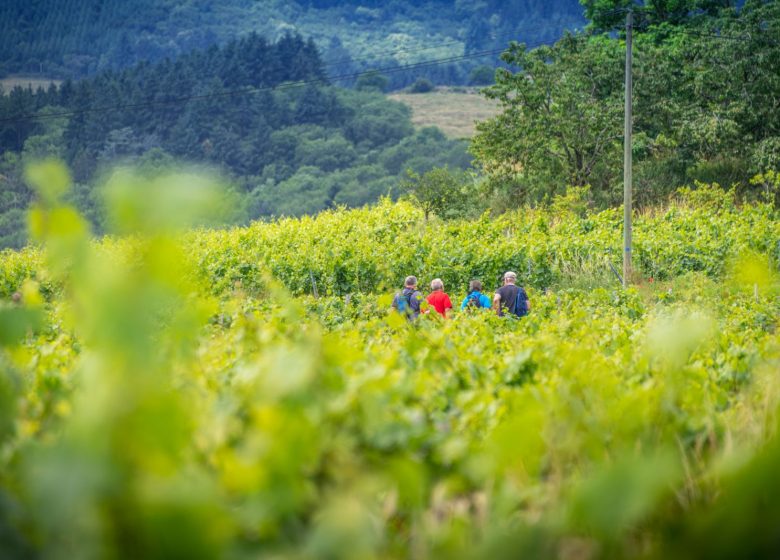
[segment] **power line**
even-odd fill
[[[363,76],[377,73],[390,74],[431,67],[443,64],[448,64],[469,59],[495,55],[504,52],[506,48],[473,52],[468,54],[424,61],[407,65],[400,65],[338,75],[283,83],[275,86],[253,87],[208,94],[183,96],[172,99],[93,108],[87,108],[76,110],[42,115],[38,114],[32,114],[0,119],[0,123],[9,123],[33,120],[37,121],[76,116],[87,114],[97,114],[125,110],[174,105],[190,101],[215,99],[290,89],[307,86],[355,79]],[[540,43],[526,46],[526,48],[534,48],[547,44],[545,41]]]

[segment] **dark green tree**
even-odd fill
[[[495,68],[485,65],[481,65],[472,70],[469,75],[469,85],[482,86],[489,85],[494,83],[495,75]]]
[[[356,88],[360,91],[369,91],[386,92],[389,84],[389,79],[378,71],[372,71],[359,76],[356,82]]]

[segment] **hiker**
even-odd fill
[[[400,313],[407,315],[408,320],[413,320],[417,318],[421,312],[420,307],[420,303],[423,298],[422,294],[417,290],[417,278],[414,276],[408,276],[405,280],[405,285],[403,291],[395,295],[391,307]]]
[[[496,291],[493,300],[493,307],[499,317],[507,315],[521,317],[526,315],[530,309],[530,304],[527,294],[523,288],[516,285],[517,277],[516,273],[508,270],[503,277],[504,285]]]
[[[431,283],[431,287],[432,293],[427,298],[427,302],[441,315],[446,318],[447,316],[447,310],[453,308],[450,298],[444,291],[443,281],[440,279],[434,279]]]
[[[469,294],[464,298],[460,310],[489,309],[492,307],[492,303],[489,297],[482,293],[482,283],[478,280],[472,280],[469,284]]]

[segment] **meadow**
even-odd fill
[[[497,115],[499,111],[497,104],[481,95],[478,88],[438,87],[434,91],[425,93],[410,93],[400,92],[389,94],[390,98],[408,105],[412,110],[412,123],[418,128],[433,126],[437,127],[451,139],[460,139],[473,137],[476,131],[475,122],[484,121]]]
[[[222,230],[190,227],[215,207],[208,186],[180,176],[165,192],[119,182],[108,195],[114,235],[95,241],[82,217],[60,200],[69,183],[64,169],[49,163],[27,171],[39,194],[29,219],[35,246],[0,255],[0,365],[0,553],[3,557],[92,558],[476,558],[692,558],[769,557],[777,553],[779,444],[776,439],[780,354],[778,337],[780,221],[770,204],[737,205],[731,194],[706,186],[636,218],[636,275],[634,288],[620,288],[606,261],[619,255],[621,214],[573,209],[524,209],[502,216],[459,221],[426,220],[411,203],[383,201],[372,207]],[[424,281],[441,276],[452,296],[462,297],[469,278],[480,277],[490,289],[505,269],[517,269],[532,298],[532,314],[519,321],[466,311],[444,321],[428,314],[413,324],[387,310],[405,274],[415,273]]]

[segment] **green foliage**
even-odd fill
[[[427,93],[435,90],[435,86],[431,81],[424,78],[420,78],[413,83],[407,90],[411,93]]]
[[[536,288],[613,286],[616,282],[607,262],[620,267],[622,213],[615,210],[596,212],[588,208],[586,189],[572,189],[554,203],[555,210],[526,208],[492,218],[481,214],[481,197],[460,192],[462,205],[444,208],[443,215],[431,215],[427,221],[418,202],[393,203],[386,199],[376,206],[349,211],[338,209],[319,214],[316,218],[284,219],[227,231],[205,231],[186,234],[187,254],[197,261],[196,273],[215,295],[227,295],[238,286],[255,296],[265,293],[267,274],[276,278],[295,296],[313,293],[312,277],[320,295],[344,296],[393,289],[411,272],[422,279],[442,278],[449,289],[465,290],[470,279],[481,278],[488,291],[499,286],[499,279],[505,270],[517,270],[523,284]],[[672,279],[692,270],[716,279],[728,271],[733,258],[747,250],[768,255],[773,262],[780,262],[780,249],[776,210],[768,204],[737,205],[733,194],[711,185],[700,185],[695,189],[682,190],[666,209],[638,213],[634,221],[634,263],[640,276],[658,281]],[[29,248],[20,253],[8,253],[0,270],[0,295],[10,297],[27,277],[38,280],[48,293],[58,293],[61,288],[36,272],[42,260],[38,251]],[[316,195],[326,198],[333,184],[309,169],[295,177],[302,189],[292,191],[287,200],[290,215]],[[345,190],[338,193],[360,195],[359,185],[377,185],[374,194],[383,194],[382,170],[369,167],[340,175]],[[437,170],[434,176],[445,181],[445,188],[452,188],[459,178],[450,171]],[[147,220],[166,220],[166,211],[149,212]],[[478,215],[468,220],[451,218],[450,212]],[[108,239],[101,242],[106,251],[113,251],[114,242]],[[161,177],[151,184],[163,185]],[[469,181],[460,185],[472,189]],[[139,186],[138,193],[150,187]],[[170,195],[158,194],[161,200]]]
[[[397,102],[390,102],[380,95],[351,95],[345,93],[345,102],[360,108],[354,116],[346,125],[346,135],[355,145],[369,148],[388,147],[410,136],[413,132],[411,121],[411,111],[407,106]]]
[[[333,171],[351,166],[357,158],[357,154],[352,144],[339,134],[326,139],[320,139],[299,143],[296,147],[295,159],[298,166],[314,166],[326,172]]]
[[[359,76],[354,87],[360,91],[368,91],[383,92],[387,91],[389,84],[389,79],[384,75],[377,71],[374,71],[366,73]]]
[[[596,243],[619,238],[617,212],[554,215],[533,210],[494,220],[425,224],[419,210],[404,202],[224,231],[180,232],[186,217],[200,220],[212,203],[207,196],[193,198],[175,176],[154,195],[131,170],[114,179],[108,212],[119,230],[133,235],[91,241],[81,219],[56,196],[64,169],[48,163],[26,173],[44,196],[32,214],[40,247],[0,255],[0,282],[21,281],[22,299],[1,305],[0,394],[0,552],[5,557],[213,558],[222,556],[328,558],[502,558],[586,555],[596,558],[653,558],[776,556],[778,511],[773,482],[780,464],[777,438],[780,275],[777,271],[777,216],[768,205],[701,208],[679,204],[638,220],[638,245],[682,259],[695,254],[713,264],[707,274],[692,272],[696,262],[679,260],[667,269],[672,281],[639,287],[545,292],[529,286],[533,312],[521,321],[489,314],[457,313],[445,321],[426,313],[414,325],[387,310],[394,290],[407,272],[443,277],[454,297],[467,289],[448,270],[489,283],[494,270],[523,269],[515,251],[573,262]],[[361,270],[364,290],[344,299],[332,286]],[[170,210],[146,217],[149,196]],[[313,277],[321,287],[320,298],[302,294]],[[17,274],[23,266],[39,280],[24,282]],[[399,268],[367,274],[369,264]]]
[[[731,10],[744,3],[734,0],[648,0],[638,3],[632,0],[579,0],[585,9],[585,15],[591,21],[590,28],[601,31],[609,31],[625,23],[627,9],[632,7],[635,12],[635,21],[641,29],[645,25],[670,24],[681,24],[690,22],[704,15],[717,15],[722,11]]]
[[[614,204],[619,199],[614,180],[619,169],[622,131],[622,72],[620,61],[623,55],[617,42],[606,38],[590,39],[584,36],[568,36],[552,47],[542,47],[527,53],[524,46],[513,43],[502,58],[505,62],[522,70],[514,74],[504,69],[496,73],[496,84],[485,90],[487,97],[500,101],[504,112],[495,118],[479,124],[471,149],[488,175],[499,181],[511,180],[519,183],[525,201],[537,201],[556,193],[554,189],[567,185],[582,186],[590,183],[594,197],[603,206]]]
[[[39,0],[34,7],[21,0],[6,0],[0,7],[0,76],[10,73],[33,73],[68,78],[78,78],[108,69],[119,70],[143,61],[155,62],[184,55],[196,49],[205,49],[256,32],[275,40],[293,30],[314,39],[335,74],[348,76],[371,68],[417,63],[425,60],[458,56],[464,53],[501,47],[507,36],[516,36],[519,31],[528,41],[555,40],[561,32],[584,24],[581,7],[576,0],[524,0],[480,2],[472,6],[459,0],[395,0],[391,2],[327,2],[304,0],[266,0],[261,3],[248,3],[243,0],[211,0],[208,4],[145,0]],[[391,74],[392,90],[406,87],[422,76],[440,83],[464,83],[476,61],[467,60],[444,65]]]
[[[750,181],[750,185],[757,190],[756,198],[773,204],[776,208],[780,207],[780,173],[770,170],[765,173],[759,174],[753,177]]]
[[[24,183],[21,157],[15,153],[6,150],[0,157],[0,247],[8,247],[21,248],[27,242],[25,212],[31,200],[31,192]]]
[[[495,69],[486,65],[482,65],[473,69],[469,75],[469,85],[484,86],[493,84],[495,79]]]
[[[434,214],[441,217],[456,217],[463,214],[470,194],[472,198],[476,198],[475,188],[468,189],[470,185],[468,175],[461,173],[454,173],[447,168],[435,168],[421,175],[411,170],[407,171],[408,179],[401,184],[401,191],[411,196],[415,204],[419,206],[423,212],[426,222]]]
[[[633,155],[636,202],[640,205],[656,206],[682,185],[699,182],[718,183],[728,188],[737,183],[739,196],[750,194],[749,179],[774,167],[780,123],[770,101],[776,93],[780,47],[774,39],[780,27],[780,6],[775,2],[749,2],[736,11],[730,2],[648,2],[639,11],[634,47],[634,128]],[[472,150],[490,179],[491,186],[509,202],[546,202],[566,185],[591,185],[593,203],[601,208],[620,203],[622,168],[624,42],[619,38],[591,33],[565,37],[552,47],[528,52],[520,45],[513,44],[502,57],[514,70],[498,70],[496,84],[485,90],[487,96],[500,102],[504,113],[479,125]],[[612,8],[632,3],[611,1],[585,2],[596,29],[612,29],[612,19],[626,17]]]
[[[337,187],[332,177],[326,177],[317,167],[302,167],[294,175],[271,188],[266,188],[258,194],[265,207],[272,208],[276,214],[298,216],[304,214],[311,214],[329,206]]]
[[[585,216],[589,207],[590,191],[590,187],[588,185],[581,187],[568,187],[565,195],[556,195],[553,200],[550,207],[554,215],[564,215],[567,213],[572,213],[582,218]]]
[[[0,117],[34,113],[38,108],[43,115],[78,110],[91,102],[140,106],[137,111],[80,114],[71,118],[59,117],[19,124],[0,124],[0,148],[7,148],[0,161],[0,245],[21,247],[26,240],[23,213],[31,198],[21,179],[24,162],[60,156],[71,164],[76,185],[69,198],[101,233],[106,231],[105,212],[95,187],[106,180],[116,166],[133,165],[151,177],[164,175],[178,162],[202,162],[216,169],[238,187],[225,193],[238,207],[236,224],[259,216],[312,214],[337,204],[361,206],[393,191],[407,166],[421,172],[441,164],[464,169],[469,163],[464,143],[449,140],[441,134],[415,133],[409,108],[376,92],[360,92],[310,84],[304,88],[283,86],[282,82],[324,78],[322,63],[314,45],[290,34],[271,44],[256,34],[218,48],[192,53],[174,62],[138,65],[119,74],[104,71],[91,79],[36,93],[19,88],[0,100]],[[262,90],[252,95],[230,96],[228,103],[216,103],[229,89],[277,87],[273,94]],[[175,88],[178,98],[190,93],[195,99],[163,107],[147,106],[151,102],[167,99]],[[197,76],[210,71],[216,77],[205,81]],[[382,177],[377,174],[379,164],[387,170]],[[128,85],[143,83],[143,88]]]
[[[378,156],[379,163],[392,175],[396,176],[403,173],[407,167],[418,173],[422,173],[442,164],[458,169],[462,169],[468,166],[468,159],[465,151],[466,143],[459,141],[448,141],[444,135],[437,127],[426,127],[416,131],[413,135],[403,138],[395,145],[389,147]]]

